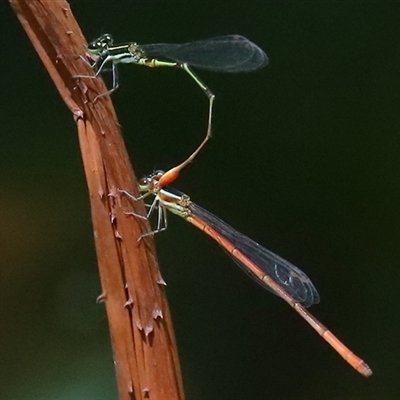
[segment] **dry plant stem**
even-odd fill
[[[94,232],[100,275],[103,291],[101,298],[105,302],[112,342],[118,387],[120,400],[137,399],[171,400],[184,398],[175,340],[170,314],[163,289],[163,282],[157,266],[152,239],[146,238],[137,244],[137,238],[149,228],[145,220],[128,217],[123,212],[130,211],[144,215],[145,211],[142,203],[133,204],[125,197],[120,196],[117,189],[121,188],[137,194],[136,183],[109,96],[100,97],[96,103],[91,101],[99,94],[104,93],[106,89],[101,79],[88,79],[77,83],[73,76],[94,73],[78,56],[85,53],[85,40],[68,4],[62,0],[9,0],[15,12],[43,62],[63,99],[75,118],[89,191]]]

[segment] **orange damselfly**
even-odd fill
[[[154,211],[158,210],[158,224],[156,230],[143,234],[140,238],[166,230],[167,226],[167,210],[179,216],[198,228],[211,237],[229,253],[236,263],[258,283],[287,302],[297,313],[311,325],[313,329],[335,349],[346,361],[360,373],[367,378],[373,373],[369,366],[346,346],[305,308],[319,302],[319,294],[308,276],[298,268],[284,259],[263,247],[251,239],[234,229],[214,215],[191,201],[189,196],[164,186],[175,178],[188,161],[166,172],[158,171],[140,180],[139,189],[142,194],[137,198],[123,190],[119,190],[135,201],[145,198],[150,195],[155,195],[153,202],[149,206],[149,210],[146,217],[138,216],[148,219]],[[189,159],[193,158],[204,144],[203,143]],[[128,211],[126,214],[138,215]]]

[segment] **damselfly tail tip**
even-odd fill
[[[366,377],[370,377],[373,373],[370,367],[363,361],[362,361],[357,368],[357,371],[361,373],[362,375]]]

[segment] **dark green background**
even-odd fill
[[[375,2],[282,2],[244,1],[239,2],[101,1],[74,1],[70,4],[88,39],[110,31],[117,41],[160,42],[182,42],[233,33],[244,35],[263,47],[272,61],[266,69],[249,75],[227,75],[198,71],[201,77],[216,94],[213,140],[174,186],[241,231],[301,267],[310,276],[321,294],[322,302],[311,311],[370,365],[375,374],[368,380],[358,375],[286,304],[248,279],[214,242],[181,219],[171,215],[168,232],[157,236],[156,241],[176,329],[188,399],[398,399],[400,395],[399,367],[400,187],[400,4]],[[8,4],[3,1],[0,6],[1,28],[0,262],[0,399],[116,399],[116,392],[105,310],[94,302],[100,291],[91,227],[89,204],[74,122]],[[166,169],[181,161],[200,141],[206,129],[207,99],[182,70],[150,70],[129,65],[120,67],[121,87],[113,97],[137,175],[147,174],[155,168]]]

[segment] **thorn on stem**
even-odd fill
[[[157,280],[157,282],[156,280],[157,284],[167,286],[167,284],[164,279],[160,276]]]
[[[154,329],[152,325],[150,326],[146,326],[144,330],[144,333],[147,338],[149,336],[151,332],[153,332]]]
[[[75,122],[76,122],[81,119],[83,119],[84,115],[84,114],[83,110],[78,109],[73,112],[73,117]]]
[[[105,302],[106,298],[106,293],[104,292],[102,293],[97,297],[96,302],[98,304]]]
[[[125,308],[132,309],[133,307],[134,302],[132,298],[130,298],[125,302],[124,307]]]
[[[158,318],[163,319],[163,314],[161,309],[160,308],[156,308],[155,310],[154,308],[152,315],[153,313],[153,319],[156,320]]]

